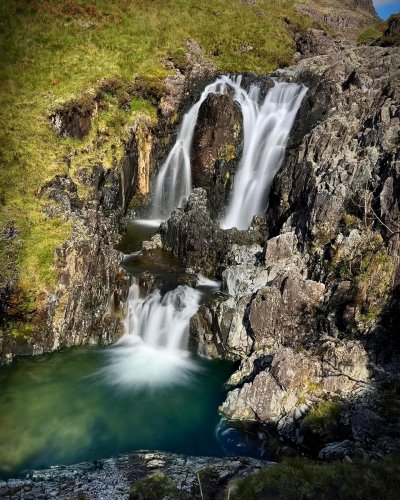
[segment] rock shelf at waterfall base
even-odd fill
[[[138,452],[116,458],[67,466],[54,467],[50,469],[30,472],[28,479],[12,480],[5,483],[0,480],[0,497],[5,499],[14,498],[25,500],[36,498],[56,498],[62,500],[69,500],[73,498],[86,498],[100,500],[126,500],[133,497],[135,486],[140,491],[140,481],[143,481],[142,489],[145,495],[160,499],[167,495],[173,498],[189,499],[200,498],[202,494],[209,496],[226,495],[229,490],[229,483],[270,464],[249,458],[222,458],[185,456],[154,452]]]

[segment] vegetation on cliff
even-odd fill
[[[400,14],[394,14],[385,21],[378,20],[366,27],[357,37],[357,42],[359,45],[368,44],[373,44],[383,46],[400,46],[400,35],[399,31],[400,21]]]
[[[118,160],[118,152],[134,113],[143,112],[155,119],[155,109],[129,92],[128,104],[106,90],[100,97],[98,116],[93,121],[91,134],[83,140],[61,138],[50,124],[49,117],[56,102],[75,102],[82,106],[82,91],[93,100],[104,78],[112,78],[116,81],[133,82],[138,75],[145,75],[144,84],[162,88],[162,81],[176,68],[183,69],[186,63],[187,40],[195,40],[220,71],[253,71],[265,73],[290,62],[294,53],[294,44],[289,34],[288,21],[295,25],[307,25],[308,21],[296,12],[291,0],[262,1],[252,4],[231,0],[218,0],[213,3],[181,0],[128,2],[124,0],[109,2],[101,0],[29,0],[0,1],[0,45],[1,69],[0,120],[2,124],[0,136],[0,289],[13,289],[17,283],[21,292],[29,294],[33,290],[38,296],[53,289],[58,279],[54,266],[54,249],[71,235],[71,226],[66,217],[49,218],[43,211],[50,201],[38,198],[37,194],[42,185],[58,174],[69,174],[77,184],[79,193],[84,195],[84,188],[74,176],[75,168],[69,160],[75,158],[89,166],[97,162],[111,168]]]

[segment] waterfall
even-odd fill
[[[214,93],[220,94],[225,93],[230,82],[227,77],[222,77],[206,87],[202,93],[200,98],[190,109],[185,115],[175,143],[166,160],[161,167],[154,186],[153,193],[153,203],[152,218],[157,220],[168,218],[174,208],[181,206],[183,201],[190,195],[192,188],[192,181],[190,156],[194,132],[200,107],[209,94]]]
[[[225,216],[220,225],[224,228],[236,227],[240,229],[248,229],[254,215],[265,212],[269,188],[273,179],[280,167],[283,160],[286,146],[293,123],[303,98],[307,91],[306,86],[289,83],[274,82],[274,86],[270,89],[261,105],[259,103],[260,89],[255,85],[251,86],[249,92],[241,87],[241,76],[234,77],[222,76],[205,88],[200,98],[185,115],[175,143],[166,160],[162,166],[156,180],[153,191],[153,203],[152,218],[158,221],[169,216],[173,209],[182,205],[183,200],[188,198],[192,188],[190,155],[195,127],[200,107],[210,93],[223,94],[229,89],[234,91],[234,99],[242,111],[244,138],[243,153],[235,179],[233,189]]]
[[[124,336],[109,350],[110,360],[105,372],[108,382],[130,388],[161,387],[176,384],[183,384],[190,380],[191,376],[197,369],[195,362],[189,357],[188,346],[188,332],[190,319],[198,310],[202,293],[199,289],[181,285],[162,296],[159,290],[155,290],[145,298],[140,297],[139,285],[135,281],[130,288],[128,300],[128,312],[124,324]],[[197,285],[201,288],[208,287],[212,290],[219,289],[219,283],[199,277]]]
[[[268,194],[271,184],[282,163],[290,132],[300,105],[307,91],[305,86],[289,83],[274,82],[274,86],[268,92],[263,103],[259,106],[259,88],[252,86],[248,94],[236,84],[231,85],[236,89],[234,98],[242,110],[243,120],[244,141],[242,158],[235,176],[233,189],[225,216],[221,224],[222,228],[236,227],[240,229],[247,229],[251,223],[254,215],[264,213],[267,204]]]
[[[243,153],[235,179],[230,202],[221,227],[227,228],[235,226],[242,230],[249,226],[254,215],[265,211],[268,191],[271,183],[282,162],[289,134],[301,102],[307,90],[304,86],[286,83],[275,83],[266,96],[263,103],[259,105],[260,89],[256,86],[251,86],[248,92],[241,87],[241,76],[233,78],[223,76],[205,88],[200,98],[185,115],[175,144],[161,168],[154,186],[153,197],[153,219],[165,218],[188,197],[192,189],[190,155],[193,137],[200,106],[210,93],[224,93],[230,90],[242,113],[244,136]],[[110,362],[106,370],[107,379],[112,383],[130,387],[157,387],[186,382],[196,369],[196,364],[190,357],[187,349],[189,321],[199,308],[203,287],[213,292],[220,287],[218,283],[199,275],[196,288],[180,286],[162,296],[159,290],[154,291],[144,299],[140,296],[138,283],[134,283],[130,288],[124,336],[110,351]]]

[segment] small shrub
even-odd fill
[[[378,30],[376,26],[370,26],[360,33],[360,34],[357,38],[357,44],[360,45],[368,45],[382,36],[382,31]]]

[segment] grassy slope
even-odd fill
[[[232,500],[259,500],[269,498],[279,500],[394,500],[399,498],[400,476],[400,456],[385,457],[381,462],[368,464],[363,462],[349,464],[340,462],[324,463],[310,462],[300,458],[288,460],[273,467],[264,469],[257,473],[251,474],[238,481],[238,487],[231,496]]]
[[[167,57],[181,59],[185,52],[185,39],[195,39],[221,71],[241,71],[250,70],[263,73],[290,62],[294,50],[283,19],[287,17],[296,22],[304,22],[295,11],[290,0],[260,0],[256,5],[246,5],[237,0],[113,0],[0,0],[0,86],[0,234],[11,221],[19,234],[13,239],[0,238],[0,276],[14,275],[18,268],[21,289],[40,291],[52,288],[56,282],[53,266],[53,249],[69,236],[71,229],[66,221],[46,220],[42,211],[43,202],[36,198],[37,188],[57,173],[67,173],[67,167],[63,158],[78,145],[72,141],[60,139],[50,127],[47,116],[54,102],[91,87],[102,77],[121,76],[131,81],[140,74],[163,79],[167,73],[162,61]],[[119,118],[122,124],[130,119],[129,115]]]

